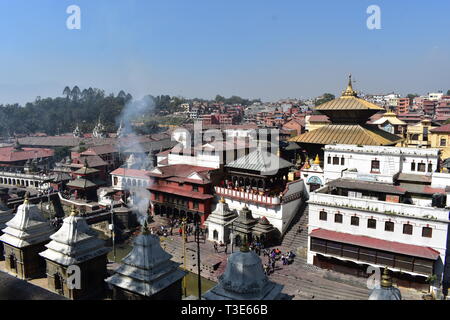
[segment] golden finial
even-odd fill
[[[388,288],[392,287],[392,280],[390,274],[389,276],[389,271],[387,267],[384,270],[382,277],[381,283],[381,287]]]
[[[78,215],[78,211],[76,210],[75,205],[72,205],[70,215],[72,217],[74,217]]]
[[[347,97],[352,97],[350,96],[356,97],[357,95],[356,91],[353,90],[352,84],[351,73],[349,76],[349,81],[348,85],[346,89],[343,93],[342,96]]]
[[[220,203],[225,203],[225,200],[223,196],[221,196]]]
[[[23,204],[29,204],[29,192],[26,192],[24,197],[24,201]]]
[[[314,164],[319,165],[320,165],[320,160],[318,155],[317,153],[315,160],[314,159]]]
[[[243,243],[240,249],[241,252],[248,252],[250,251],[249,248],[247,241],[247,237],[245,234]]]

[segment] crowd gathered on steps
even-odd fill
[[[264,258],[267,258],[267,263],[263,263],[263,268],[266,275],[268,276],[276,271],[277,263],[282,263],[282,265],[288,265],[294,262],[295,253],[291,251],[283,252],[277,248],[270,249],[266,248],[263,243],[255,240],[249,244],[249,250],[254,252],[259,256],[263,255]],[[161,226],[158,228],[152,228],[152,233],[165,237],[172,236],[177,233],[181,238],[183,235],[183,223],[181,219],[171,219],[168,226]],[[228,254],[229,244],[226,243],[214,241],[213,246],[215,253],[223,253]],[[196,235],[196,228],[199,228],[194,223],[187,223],[185,227],[185,233],[186,241],[188,236]],[[205,242],[206,238],[204,229],[200,228],[199,227],[200,237]],[[223,250],[218,250],[223,248]]]

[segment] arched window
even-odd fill
[[[219,231],[215,230],[213,232],[213,238],[214,240],[218,240],[218,232]]]
[[[113,184],[116,185],[118,184],[118,179],[119,178],[115,177],[113,179]]]

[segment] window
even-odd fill
[[[351,225],[355,226],[359,226],[359,217],[356,216],[352,216],[351,219]]]
[[[413,162],[411,164],[411,171],[415,171],[416,169],[416,164],[417,163]]]
[[[194,192],[198,192],[198,186],[197,185],[193,185],[193,190]]]
[[[339,165],[339,158],[337,157],[333,157],[333,165]]]
[[[386,221],[385,224],[385,231],[393,232],[394,230],[394,223],[390,221]]]
[[[193,203],[193,207],[194,209],[198,209],[199,207],[199,205],[197,201],[194,201]]]
[[[336,214],[335,215],[335,223],[342,223],[343,219],[343,215],[339,213],[338,213]]]
[[[440,141],[440,146],[442,147],[446,146],[446,139],[445,138],[441,138]]]
[[[368,219],[367,228],[376,229],[376,220],[374,219]]]
[[[428,227],[423,227],[422,230],[422,237],[424,237],[431,238],[432,236],[432,228]]]
[[[213,232],[213,238],[214,240],[218,240],[218,232],[219,231],[215,230]]]
[[[326,221],[327,219],[327,212],[323,211],[320,211],[319,218],[321,220]]]
[[[425,163],[419,163],[418,166],[418,171],[421,172],[425,172],[425,167],[426,169]]]
[[[404,224],[403,227],[403,234],[405,234],[412,235],[413,227],[412,225],[408,223],[409,224]]]
[[[328,164],[331,164],[331,156],[328,156],[327,161]]]
[[[432,163],[429,163],[428,166],[428,172],[432,172]]]
[[[343,157],[341,157],[341,165],[345,165],[345,158]]]
[[[380,172],[380,161],[378,160],[372,160],[371,163],[371,172]]]

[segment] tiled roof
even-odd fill
[[[0,162],[11,162],[22,161],[30,159],[32,160],[36,158],[45,158],[54,156],[54,151],[50,149],[36,148],[22,148],[18,150],[14,149],[14,147],[4,147],[0,149]]]
[[[310,234],[311,237],[327,240],[345,243],[359,246],[396,253],[433,260],[439,259],[440,254],[439,252],[429,247],[420,246],[379,239],[366,236],[356,235],[321,229],[315,229]]]
[[[227,168],[232,168],[241,169],[260,172],[262,174],[271,174],[275,173],[279,170],[284,168],[288,168],[293,166],[293,164],[271,153],[265,151],[259,148],[254,151],[226,165]]]
[[[142,170],[133,169],[123,168],[118,168],[110,173],[111,175],[124,176],[129,177],[144,178],[149,179],[148,171]]]
[[[114,145],[110,144],[106,144],[106,145],[93,146],[88,148],[89,149],[81,153],[81,155],[86,156],[97,155],[108,154],[117,152],[117,147]]]
[[[198,184],[206,184],[211,182],[208,176],[210,172],[214,170],[212,168],[181,164],[176,164],[178,165],[173,165],[158,167],[147,174],[150,176],[165,178],[169,178],[175,181],[180,181],[190,182]],[[193,174],[197,174],[201,179],[201,180],[189,178]],[[161,174],[153,172],[158,170],[163,173]]]
[[[341,97],[325,103],[315,108],[317,111],[332,110],[377,110],[381,111],[385,109],[372,103],[371,103],[363,99],[356,97]]]
[[[154,191],[168,193],[195,199],[205,200],[214,198],[215,197],[209,194],[205,194],[198,192],[182,190],[177,188],[174,188],[169,186],[155,185],[151,185],[151,186],[147,188],[152,191]]]
[[[354,190],[364,190],[392,194],[404,195],[407,190],[400,187],[385,183],[374,182],[358,181],[347,179],[337,179],[327,183],[332,187],[336,187]]]
[[[338,124],[329,124],[313,131],[308,132],[288,140],[292,142],[319,144],[344,144],[367,145],[393,145],[403,140],[401,137],[387,132],[376,127],[368,125],[362,125],[354,124],[356,125]]]
[[[430,130],[431,132],[436,133],[450,133],[450,124],[446,124],[446,125],[441,126]]]

